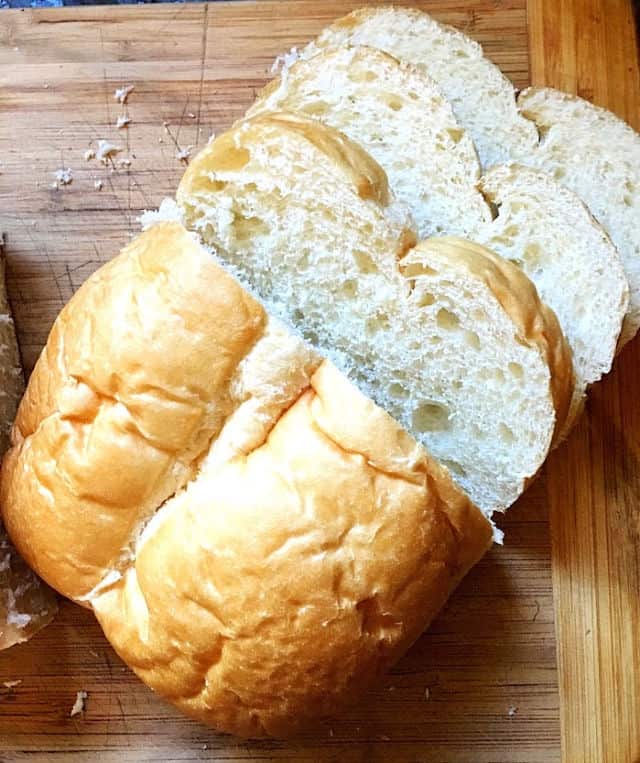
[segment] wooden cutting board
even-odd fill
[[[247,742],[224,737],[181,717],[144,687],[116,657],[87,611],[65,603],[56,622],[29,643],[0,654],[0,760],[140,761],[209,760],[526,763],[563,761],[637,763],[640,759],[640,398],[640,339],[620,356],[613,374],[592,392],[585,416],[568,442],[550,458],[546,471],[502,522],[508,538],[472,571],[438,619],[382,685],[343,718],[293,742]],[[184,168],[176,152],[200,146],[242,113],[267,78],[274,56],[315,36],[325,24],[361,3],[304,1],[0,11],[0,229],[6,232],[10,291],[26,368],[31,369],[57,311],[92,271],[112,257],[138,228],[137,215],[173,192]],[[475,37],[519,87],[530,83],[561,86],[609,107],[640,128],[638,61],[630,6],[623,0],[427,0],[413,4]],[[110,168],[82,156],[104,138],[124,148]],[[85,714],[70,719],[69,714],[78,690],[88,691]],[[134,84],[126,109],[113,99],[116,87]],[[53,189],[55,170],[72,169],[73,183]],[[132,118],[128,129],[116,130],[115,121],[122,113]]]

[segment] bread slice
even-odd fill
[[[341,131],[364,147],[385,171],[396,197],[410,208],[420,238],[443,234],[466,235],[481,221],[491,219],[489,209],[475,186],[481,173],[477,155],[469,134],[460,127],[449,104],[431,78],[413,66],[401,62],[374,48],[359,46],[326,49],[309,60],[299,60],[265,88],[246,115],[251,116],[264,112],[285,110],[305,114]]]
[[[475,239],[522,269],[534,283],[542,300],[554,310],[572,351],[576,382],[572,402],[563,435],[568,432],[580,410],[587,386],[597,381],[610,370],[628,303],[629,289],[621,259],[614,245],[577,195],[557,182],[546,173],[512,163],[491,169],[481,179],[480,188],[495,212],[495,220],[479,226],[473,234]]]
[[[408,252],[384,218],[388,195],[384,173],[371,169],[371,161],[343,135],[307,118],[272,113],[241,123],[209,145],[192,161],[179,186],[177,199],[188,225],[282,318],[331,359],[451,470],[461,487],[487,512],[511,505],[543,462],[556,428],[563,426],[573,382],[569,352],[554,315],[542,305],[532,284],[516,267],[464,241],[430,241]],[[362,198],[363,176],[375,179]]]
[[[17,543],[43,575],[63,593],[91,607],[116,651],[152,689],[192,716],[223,731],[248,736],[286,736],[335,713],[387,670],[421,633],[463,575],[491,544],[491,526],[418,443],[333,367],[277,322],[177,223],[163,223],[143,233],[81,286],[57,319],[22,402],[0,486],[3,509]]]
[[[5,649],[27,640],[50,622],[57,612],[56,598],[52,591],[41,582],[20,557],[13,546],[0,519],[0,649]],[[4,455],[9,443],[9,435],[24,388],[24,379],[15,332],[15,328],[5,286],[5,262],[2,243],[0,239],[0,456]]]
[[[577,196],[546,174],[510,163],[489,171],[478,185],[480,168],[469,139],[430,78],[372,47],[326,49],[309,59],[298,61],[266,88],[248,114],[256,114],[276,105],[309,115],[341,130],[361,143],[387,172],[393,192],[409,206],[421,236],[462,233],[497,252],[522,268],[535,284],[544,301],[555,311],[573,353],[576,383],[563,435],[569,431],[581,409],[587,387],[610,369],[628,301],[628,288],[618,252]]]
[[[310,57],[322,48],[349,45],[365,45],[377,48],[418,67],[432,78],[450,103],[461,126],[467,130],[476,145],[482,166],[486,167],[509,160],[514,156],[513,148],[517,146],[535,147],[537,136],[534,126],[517,111],[513,85],[491,61],[485,57],[481,46],[457,29],[440,23],[419,10],[400,7],[366,7],[354,11],[331,25],[301,53],[303,57]]]
[[[580,98],[547,88],[531,88],[522,92],[518,99],[518,106],[524,116],[534,123],[540,135],[540,144],[531,152],[526,145],[519,145],[513,154],[522,161],[548,171],[563,184],[581,196],[594,216],[604,227],[619,251],[630,287],[629,307],[619,342],[619,349],[634,336],[640,326],[640,135],[615,115]]]

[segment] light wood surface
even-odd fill
[[[625,577],[635,552],[627,550],[613,562],[617,538],[628,539],[638,494],[637,443],[640,421],[631,383],[638,369],[636,344],[624,351],[614,376],[593,394],[587,418],[549,467],[550,480],[540,479],[501,523],[507,533],[507,547],[494,549],[463,583],[433,627],[402,660],[386,683],[344,718],[294,742],[243,742],[223,737],[183,718],[148,691],[118,660],[87,613],[68,603],[55,623],[29,643],[0,655],[0,760],[155,760],[378,761],[549,763],[561,759],[547,492],[554,508],[556,609],[570,624],[558,624],[575,638],[575,622],[612,628],[602,643],[609,648],[616,633],[638,627],[627,611],[616,611],[610,588]],[[8,234],[9,287],[26,367],[31,368],[60,307],[92,271],[115,254],[138,228],[137,215],[173,192],[183,170],[175,147],[199,146],[242,114],[268,75],[274,56],[315,36],[326,23],[363,3],[300,1],[0,11],[0,227]],[[432,0],[413,4],[473,35],[519,87],[529,83],[526,0]],[[574,731],[594,724],[615,753],[619,741],[602,727],[601,688],[616,690],[621,678],[607,673],[613,662],[599,650],[599,632],[592,630],[589,654],[575,640],[558,644],[564,684],[582,680],[582,695],[563,686],[564,697],[576,705],[563,713],[567,749],[586,750]],[[600,543],[611,549],[608,577],[595,577],[568,551],[559,556],[563,529],[570,546],[572,521],[581,524],[586,516],[601,518],[589,548],[601,555]],[[546,49],[538,43],[550,1],[529,8],[536,81],[547,74],[539,62]],[[111,168],[82,157],[101,138],[125,147]],[[124,84],[135,84],[126,109],[132,121],[128,129],[116,131],[115,120],[123,110],[114,99],[114,89]],[[72,719],[68,715],[78,690],[89,691],[86,714]],[[52,189],[55,170],[71,167],[75,176],[70,186]],[[605,624],[593,610],[611,600]],[[621,721],[614,728],[633,742],[633,731]],[[584,753],[565,760],[609,760]],[[14,689],[2,688],[2,681],[23,679]],[[633,674],[624,676],[624,690],[632,691]],[[589,669],[598,672],[598,684],[587,678]],[[120,158],[132,158],[130,167],[120,167]],[[602,520],[607,505],[617,512]],[[624,410],[627,435],[619,428]]]
[[[587,410],[578,429],[548,463],[547,482],[552,534],[552,561],[561,705],[563,759],[594,763],[638,763],[640,759],[640,405],[637,392],[640,375],[640,347],[637,339],[618,358],[614,372],[591,393]],[[546,0],[528,3],[532,84],[559,87],[611,110],[640,130],[640,76],[632,4],[627,0]]]

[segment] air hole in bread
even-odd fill
[[[524,377],[524,370],[522,366],[518,363],[514,362],[508,362],[508,368],[513,377],[521,381]]]
[[[355,250],[353,253],[353,257],[356,265],[362,274],[372,274],[377,272],[378,270],[370,255],[360,250]]]
[[[433,276],[437,275],[437,271],[431,267],[421,263],[413,262],[404,267],[402,271],[406,278],[410,278],[421,275],[426,276]]]
[[[634,206],[633,205],[633,202],[631,197],[630,196],[625,194],[623,198],[623,200],[624,204],[630,207]]]
[[[246,217],[236,216],[234,223],[234,230],[237,241],[241,241],[256,237],[269,235],[270,231],[270,226],[258,217]]]
[[[372,82],[377,80],[378,76],[376,72],[372,70],[365,70],[354,68],[352,68],[347,74],[349,80],[356,83],[365,82]]]
[[[396,399],[405,400],[409,398],[410,394],[408,389],[398,382],[395,382],[389,385],[388,390],[389,395]]]
[[[451,138],[454,143],[457,144],[461,141],[465,134],[463,130],[458,128],[447,128],[447,132]]]
[[[390,326],[389,318],[381,313],[377,315],[366,319],[365,324],[365,332],[369,335],[374,335],[381,331],[388,330]]]
[[[444,431],[450,428],[450,420],[448,408],[443,404],[433,401],[425,401],[414,410],[412,418],[412,423],[414,430],[421,433],[439,431]]]
[[[561,167],[557,167],[553,172],[553,177],[557,180],[562,180],[566,173],[565,169]]]
[[[344,282],[344,284],[340,287],[340,291],[341,295],[349,299],[352,299],[356,297],[358,293],[358,286],[356,280],[351,279]]]
[[[474,349],[480,349],[481,344],[479,336],[475,331],[467,330],[465,332],[465,340],[468,346],[472,347]]]
[[[460,478],[464,478],[467,473],[465,469],[456,461],[452,459],[442,459],[441,462],[451,473]]]
[[[217,168],[217,172],[234,172],[242,169],[250,162],[251,156],[249,149],[239,147],[227,147],[227,150],[218,157]]]
[[[424,292],[420,294],[416,301],[419,307],[424,307],[432,305],[436,302],[436,298],[433,293],[428,292]]]
[[[457,315],[443,306],[438,312],[436,318],[437,325],[441,328],[447,330],[454,330],[460,327],[460,321]]]
[[[509,443],[514,442],[515,438],[513,431],[509,427],[503,423],[500,423],[499,427],[499,431],[500,435],[504,441]]]
[[[385,101],[390,108],[395,111],[400,111],[403,107],[403,103],[401,99],[393,95],[387,94],[384,98]]]

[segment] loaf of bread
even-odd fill
[[[426,72],[435,82],[450,103],[461,126],[468,131],[476,146],[483,167],[514,160],[547,171],[581,197],[618,249],[629,285],[628,307],[618,344],[618,349],[635,336],[640,326],[640,226],[638,220],[640,205],[640,135],[610,112],[594,106],[583,99],[548,88],[530,88],[516,97],[516,90],[495,64],[485,56],[480,45],[456,29],[439,23],[426,14],[417,10],[398,7],[361,8],[336,21],[301,53],[306,59],[326,48],[347,45],[364,45],[377,48]]]
[[[541,297],[555,311],[572,352],[576,380],[570,409],[562,435],[566,435],[580,412],[587,387],[610,370],[628,303],[628,284],[619,254],[601,227],[594,221],[581,199],[547,174],[512,164],[497,166],[480,179],[480,166],[469,136],[457,121],[433,80],[415,68],[371,47],[325,48],[312,57],[297,61],[266,87],[247,114],[254,115],[280,108],[306,114],[346,133],[370,152],[387,173],[392,191],[409,207],[421,238],[437,234],[461,234],[484,245],[521,267],[534,283]]]
[[[492,526],[415,440],[326,361],[273,318],[176,222],[151,227],[87,280],[59,315],[18,411],[12,446],[2,468],[0,495],[7,527],[28,562],[63,594],[92,608],[115,649],[149,686],[190,715],[225,731],[243,735],[286,735],[337,710],[389,667],[426,627],[458,581],[491,544]]]
[[[0,649],[5,649],[17,643],[24,642],[52,620],[58,608],[53,592],[41,583],[16,552],[0,520]],[[0,455],[5,452],[9,444],[9,434],[24,387],[24,383],[13,321],[5,287],[5,262],[0,244],[0,390]]]

